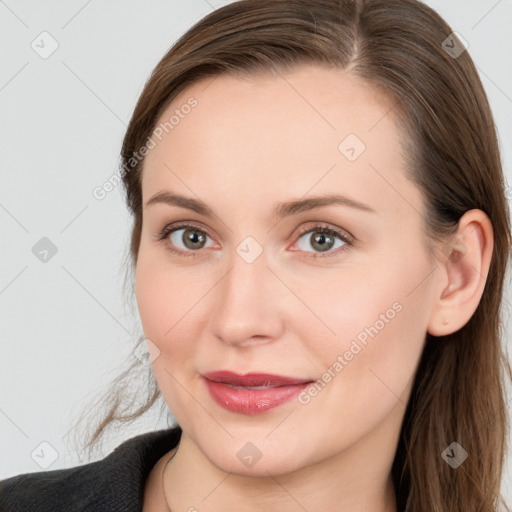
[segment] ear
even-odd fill
[[[455,332],[464,326],[470,319],[477,308],[483,293],[491,261],[494,242],[492,225],[489,218],[482,210],[474,209],[468,211],[460,218],[454,240],[444,252],[445,258],[441,261],[437,261],[438,268],[442,271],[427,331],[433,336],[443,336]]]

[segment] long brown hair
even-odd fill
[[[435,248],[456,230],[460,217],[469,209],[482,209],[493,225],[494,247],[484,292],[476,311],[464,327],[450,335],[439,337],[428,335],[404,419],[393,469],[395,488],[408,498],[399,504],[399,510],[443,512],[496,511],[500,501],[500,485],[507,446],[508,422],[505,398],[505,378],[512,378],[512,371],[501,346],[503,286],[510,254],[510,218],[496,132],[488,100],[471,58],[445,21],[434,10],[415,0],[242,0],[222,7],[200,20],[173,45],[152,72],[136,105],[122,145],[121,172],[127,203],[134,219],[130,245],[130,274],[136,268],[142,223],[141,175],[144,159],[140,155],[164,110],[178,93],[197,80],[227,73],[241,78],[260,73],[280,73],[311,62],[348,70],[384,92],[392,101],[395,116],[408,142],[408,176],[421,189],[426,205],[425,232]],[[101,405],[109,407],[84,446],[91,449],[113,422],[133,422],[162,398],[150,369],[134,359],[132,366],[116,379]],[[146,399],[131,413],[121,406],[132,399],[124,386],[141,369],[147,372]],[[455,440],[468,452],[468,458],[455,470],[442,459],[441,452]]]

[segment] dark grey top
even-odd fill
[[[149,473],[159,459],[178,444],[181,434],[181,428],[159,430],[139,435],[122,443],[111,453],[101,460],[70,468],[23,474],[0,481],[0,512],[78,512],[84,511],[107,512],[142,512],[144,487]]]

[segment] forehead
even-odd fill
[[[177,95],[158,120],[156,127],[163,126],[174,116],[173,128],[162,132],[156,145],[146,157],[142,181],[144,199],[164,188],[178,188],[185,193],[184,182],[190,183],[208,197],[211,190],[230,198],[243,193],[247,197],[262,192],[279,199],[303,196],[307,193],[348,192],[361,201],[385,204],[393,201],[396,208],[398,190],[408,188],[408,194],[419,194],[405,178],[403,152],[391,102],[388,98],[361,79],[342,70],[311,65],[301,67],[290,73],[271,75],[256,75],[245,78],[223,75],[195,82]]]

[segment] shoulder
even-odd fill
[[[88,465],[66,469],[29,473],[19,475],[0,481],[0,510],[8,512],[35,511],[39,512],[56,510],[57,501],[63,506],[71,506],[76,496],[78,502],[87,501],[87,493],[83,483],[87,481]],[[92,463],[101,467],[101,462]],[[81,510],[78,508],[72,508],[69,510]],[[77,485],[79,489],[77,494]]]
[[[162,430],[139,435],[124,442],[105,458],[94,462],[70,468],[22,474],[5,479],[0,481],[0,511],[5,512],[56,512],[60,511],[73,512],[92,510],[99,512],[141,511],[145,480],[154,465],[164,454],[178,444],[181,434],[181,429],[177,428]]]

